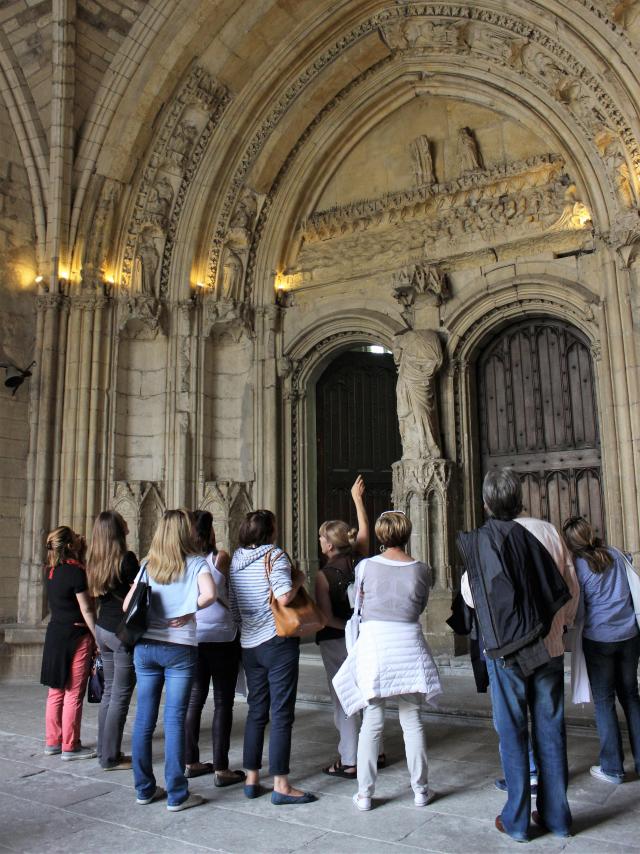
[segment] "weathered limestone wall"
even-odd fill
[[[0,102],[0,361],[26,368],[33,359],[35,332],[34,292],[35,264],[33,220],[28,180],[8,112]],[[28,380],[13,397],[10,390],[4,387],[5,371],[0,368],[0,622],[16,620],[21,528],[27,489],[27,471],[26,464],[29,440],[29,424],[28,417],[30,385]]]

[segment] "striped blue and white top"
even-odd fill
[[[269,604],[269,585],[265,570],[265,555],[274,547],[278,556],[274,562],[272,558],[271,587],[276,598],[288,593],[292,589],[291,566],[287,556],[278,546],[267,544],[253,548],[240,548],[234,552],[231,564],[229,579],[229,603],[235,621],[240,627],[242,648],[255,647],[269,640],[276,635],[275,625]]]

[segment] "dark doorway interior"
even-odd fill
[[[316,425],[318,486],[317,503],[319,524],[326,520],[341,519],[355,526],[356,517],[350,495],[350,489],[357,475],[361,473],[366,483],[366,505],[371,523],[384,509],[391,509],[392,477],[391,464],[401,458],[402,452],[396,412],[396,369],[391,355],[386,352],[371,352],[370,348],[342,353],[329,365],[318,381],[316,393]],[[375,536],[371,531],[370,554],[375,550]]]
[[[568,516],[578,513],[587,517],[600,535],[604,535],[604,512],[601,479],[601,465],[597,407],[592,360],[587,342],[576,329],[567,324],[547,318],[540,318],[517,323],[505,329],[488,344],[478,362],[480,445],[483,473],[492,467],[510,465],[518,472],[523,484],[525,511],[533,516],[546,519],[559,527]]]

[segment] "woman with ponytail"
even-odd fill
[[[99,610],[96,629],[96,636],[102,655],[105,683],[99,711],[97,754],[103,770],[131,770],[131,757],[123,755],[121,751],[123,732],[135,683],[135,675],[132,650],[124,646],[117,636],[116,631],[122,619],[122,605],[140,569],[135,554],[127,549],[126,539],[128,532],[127,524],[119,513],[112,511],[105,511],[100,513],[95,521],[87,559],[87,578],[90,594],[96,598]]]
[[[640,656],[640,636],[627,575],[626,558],[619,550],[604,545],[595,535],[588,521],[582,517],[572,517],[563,524],[563,531],[566,543],[573,555],[581,592],[577,622],[584,618],[582,642],[595,709],[596,721],[600,743],[600,765],[590,767],[590,774],[596,778],[614,784],[622,783],[624,777],[622,741],[616,711],[616,695],[625,714],[636,771],[640,775],[640,702],[637,673]]]
[[[356,762],[359,724],[359,716],[346,717],[331,681],[347,657],[345,638],[345,625],[353,613],[347,594],[347,588],[354,580],[354,569],[356,561],[367,553],[369,541],[369,525],[364,503],[365,483],[359,475],[351,490],[358,518],[358,530],[351,528],[342,520],[325,521],[319,528],[319,541],[321,550],[328,562],[317,572],[315,591],[316,600],[326,619],[326,627],[316,634],[316,641],[319,645],[334,707],[334,723],[339,734],[338,759],[322,771],[327,775],[356,779]]]
[[[80,736],[82,712],[95,636],[95,620],[92,601],[89,596],[84,561],[86,541],[67,526],[59,526],[47,536],[46,589],[51,616],[45,639],[40,683],[49,686],[46,706],[45,725],[46,732],[45,755],[61,754],[63,760],[89,759],[96,756],[95,750],[82,746]]]

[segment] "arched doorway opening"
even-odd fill
[[[493,334],[479,356],[477,363],[477,381],[479,420],[479,455],[482,475],[492,467],[511,466],[519,473],[523,484],[525,513],[548,520],[558,527],[568,516],[578,513],[589,518],[598,534],[604,535],[605,522],[601,470],[600,438],[593,364],[587,340],[576,328],[562,321],[546,317],[536,317],[514,323]]]
[[[329,519],[342,519],[356,524],[355,514],[350,495],[350,489],[357,475],[362,474],[366,483],[366,507],[371,521],[384,510],[391,508],[392,478],[391,464],[401,458],[402,452],[396,410],[396,370],[392,355],[384,347],[377,345],[365,345],[343,352],[328,365],[318,380],[316,387],[317,518],[319,522]],[[374,549],[374,536],[372,531],[370,549]]]

